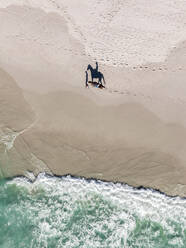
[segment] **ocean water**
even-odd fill
[[[122,247],[131,248],[186,248],[186,200],[178,197],[171,198],[157,192],[143,189],[139,190],[125,185],[101,182],[92,180],[76,179],[69,176],[60,178],[56,177],[49,177],[41,173],[33,184],[24,178],[16,178],[7,181],[3,180],[0,181],[0,248],[75,248],[79,247],[88,248],[118,248]]]

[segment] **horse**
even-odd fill
[[[105,86],[106,83],[103,75],[103,74],[95,69],[94,70],[90,64],[89,64],[87,68],[88,71],[89,69],[91,73],[92,83],[94,78],[98,78],[98,84],[101,85],[102,85],[102,78]]]

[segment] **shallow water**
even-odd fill
[[[0,248],[57,248],[61,247],[110,248],[114,247],[149,248],[169,248],[186,247],[186,200],[178,198],[170,198],[160,193],[149,190],[138,190],[126,185],[108,183],[97,181],[87,181],[83,179],[76,179],[69,176],[60,178],[54,177],[47,177],[41,173],[34,183],[29,182],[23,178],[16,178],[9,181],[0,181]]]

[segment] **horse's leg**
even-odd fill
[[[98,86],[99,88],[102,84],[99,76],[98,78]]]
[[[102,77],[103,80],[105,86],[106,84],[103,74]]]

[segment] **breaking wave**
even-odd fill
[[[63,247],[108,248],[120,247],[135,248],[155,248],[160,247],[179,248],[186,247],[186,200],[178,197],[168,197],[155,191],[142,189],[135,189],[126,185],[110,183],[92,180],[79,179],[68,176],[66,177],[50,177],[41,173],[33,183],[24,178],[17,178],[7,181],[1,181],[0,186],[0,247],[5,248],[59,248]]]

